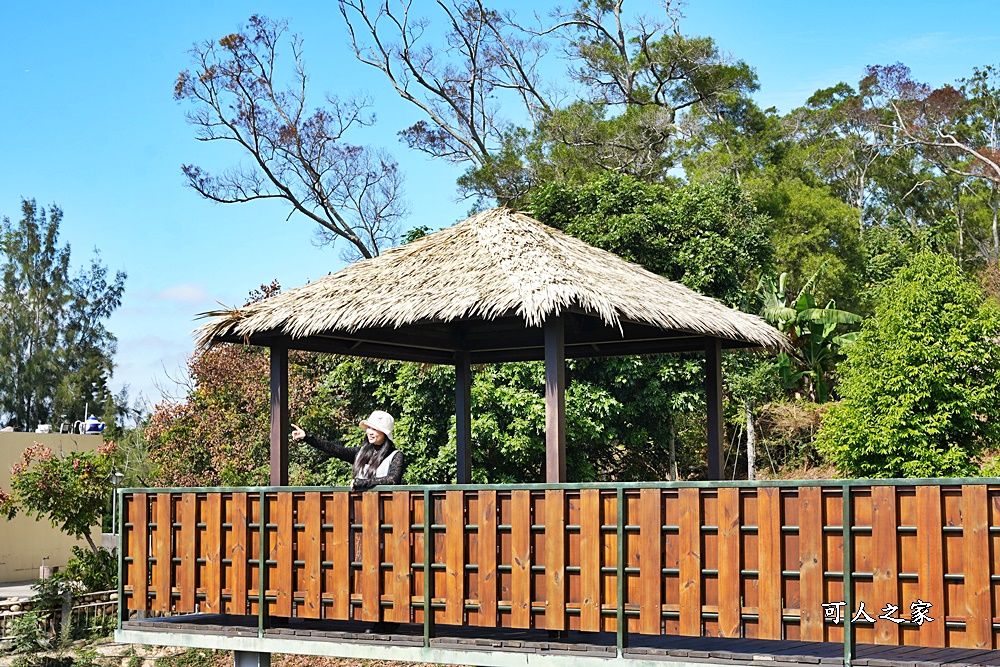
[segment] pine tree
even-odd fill
[[[103,412],[111,397],[107,384],[112,374],[116,340],[103,323],[121,303],[126,274],[118,271],[108,283],[108,271],[96,254],[88,267],[74,276],[70,271],[70,245],[59,245],[59,226],[64,215],[56,205],[48,213],[33,200],[22,200],[22,220],[15,224],[5,216],[0,224],[0,307],[5,315],[0,320],[0,414],[6,422],[26,430],[64,415],[70,420],[85,419],[85,403],[96,407],[95,412]]]

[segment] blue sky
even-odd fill
[[[470,204],[454,200],[458,169],[409,151],[396,140],[396,132],[420,117],[391,93],[384,82],[354,60],[334,2],[195,2],[179,0],[168,3],[5,3],[0,14],[0,214],[17,219],[22,196],[63,208],[62,241],[71,243],[76,266],[82,266],[96,247],[110,269],[128,271],[125,300],[108,325],[120,340],[113,388],[125,383],[155,404],[162,390],[179,393],[171,378],[182,379],[197,313],[224,305],[240,305],[250,290],[275,278],[287,289],[341,268],[338,250],[313,246],[313,225],[276,204],[216,205],[185,188],[179,165],[225,166],[238,156],[198,143],[171,91],[178,72],[188,67],[191,44],[232,32],[253,13],[288,19],[303,39],[312,95],[368,91],[376,101],[379,124],[351,140],[391,149],[403,169],[412,212],[406,224],[441,228],[463,218]],[[902,62],[910,66],[916,78],[937,86],[971,74],[973,67],[1000,63],[1000,2],[971,0],[948,4],[911,1],[817,3],[720,0],[692,0],[685,8],[684,33],[713,36],[722,49],[754,66],[762,83],[757,102],[786,111],[802,104],[813,91],[844,81],[855,84],[866,65]],[[631,2],[652,16],[661,10],[656,2]],[[541,7],[542,3],[510,3],[516,9]]]

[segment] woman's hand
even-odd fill
[[[350,487],[352,491],[360,491],[365,489],[372,488],[373,484],[372,484],[370,479],[362,478],[354,478],[351,483],[351,487]]]
[[[306,432],[302,428],[295,424],[291,424],[292,428],[291,437],[293,441],[298,441],[303,440],[306,436]]]

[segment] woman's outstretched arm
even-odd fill
[[[292,439],[295,441],[303,440],[308,444],[345,462],[352,464],[360,448],[345,447],[339,443],[325,440],[319,438],[314,435],[308,434],[297,425],[293,424]]]

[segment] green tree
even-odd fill
[[[684,153],[683,166],[689,182],[703,183],[711,182],[721,177],[731,177],[742,185],[747,176],[756,177],[769,166],[781,163],[791,146],[782,119],[774,108],[760,109],[748,96],[728,94],[719,98],[720,104],[711,107],[704,105],[697,106],[684,120],[683,132],[687,138],[683,145]]]
[[[165,486],[241,486],[267,483],[269,477],[270,423],[269,357],[267,349],[247,345],[221,344],[208,349],[196,350],[187,361],[190,385],[184,399],[157,404],[143,435],[149,442],[149,462],[144,461],[146,447],[130,443],[129,452],[136,460],[135,474],[155,475],[155,482]],[[325,370],[328,357],[294,350],[289,356],[289,408],[294,416],[310,401],[318,378]],[[290,475],[297,480],[307,474],[315,458],[298,456],[306,450],[297,449],[290,463]],[[280,292],[280,285],[275,281],[250,292],[248,304]]]
[[[11,493],[0,492],[0,512],[9,520],[21,512],[39,519],[46,518],[61,531],[78,539],[86,539],[93,553],[99,554],[100,550],[91,537],[91,531],[99,527],[113,490],[111,479],[116,443],[107,442],[94,451],[57,456],[47,447],[38,443],[25,450],[21,459],[11,467]]]
[[[408,5],[372,4],[357,0],[338,0],[358,60],[381,72],[392,90],[419,110],[422,119],[399,134],[411,148],[468,168],[458,185],[465,194],[519,206],[539,183],[554,181],[581,183],[603,170],[628,174],[649,182],[663,182],[677,161],[684,117],[699,106],[724,115],[757,88],[756,76],[747,64],[728,58],[712,38],[682,35],[678,2],[667,1],[658,16],[639,16],[625,8],[624,0],[594,2],[583,0],[553,11],[550,24],[542,26],[487,5],[483,0],[451,0],[437,3],[435,20],[417,16]],[[565,53],[570,65],[566,76],[577,84],[565,100],[562,82],[549,74],[555,52]],[[512,108],[520,112],[514,120],[503,114]]]
[[[545,185],[532,194],[530,210],[537,219],[665,277],[733,305],[741,304],[753,290],[761,274],[772,263],[773,251],[768,238],[769,220],[757,211],[752,201],[733,180],[724,179],[712,184],[697,184],[676,188],[655,184],[647,184],[633,177],[608,173],[593,178],[581,187],[554,183]]]
[[[764,356],[733,353],[729,353],[724,356],[723,378],[731,399],[730,409],[726,411],[727,421],[737,421],[742,431],[745,445],[747,468],[747,480],[757,479],[756,446],[758,428],[756,424],[761,409],[766,403],[780,397],[781,387],[774,360]],[[738,451],[734,459],[734,472],[738,466],[740,457]]]
[[[59,245],[58,234],[63,212],[54,205],[48,213],[32,200],[23,200],[21,220],[15,224],[6,216],[0,225],[0,305],[5,315],[0,320],[0,414],[26,431],[65,414],[69,420],[86,419],[85,404],[89,404],[97,414],[104,412],[104,406],[115,402],[106,385],[112,374],[116,340],[103,324],[120,305],[126,274],[118,271],[112,279],[96,254],[88,268],[72,276],[70,269],[70,245]]]
[[[540,220],[664,276],[731,305],[747,303],[762,272],[769,270],[773,249],[768,238],[769,220],[755,209],[753,203],[733,179],[725,178],[713,183],[673,187],[643,183],[634,177],[603,173],[581,186],[547,184],[532,194],[531,211]],[[589,386],[588,392],[605,391],[614,399],[606,421],[604,440],[611,457],[603,460],[597,469],[611,471],[616,479],[673,479],[699,475],[703,468],[704,430],[684,428],[704,405],[703,362],[701,356],[666,355],[640,358],[626,357],[576,362],[578,371],[572,375],[573,381]]]
[[[157,404],[145,434],[153,445],[150,456],[156,472],[155,482],[166,486],[202,486],[266,484],[269,477],[270,425],[269,396],[269,357],[266,349],[232,344],[226,344],[195,352],[188,361],[192,388],[181,401]],[[311,395],[322,358],[308,353],[294,352],[289,355],[290,408],[295,415]],[[296,459],[292,461],[294,475],[299,467],[310,464]]]
[[[817,442],[843,473],[863,477],[922,477],[968,475],[975,473],[974,459],[984,446],[1000,437],[1000,357],[996,342],[1000,333],[1000,310],[966,279],[952,258],[925,252],[916,257],[880,290],[881,300],[874,316],[866,321],[840,368],[841,403],[830,408]]]
[[[864,269],[864,248],[857,230],[857,212],[831,194],[826,186],[812,187],[798,179],[780,181],[757,189],[759,207],[772,218],[770,234],[777,257],[781,258],[781,265],[788,274],[789,291],[798,292],[821,266],[825,266],[824,278],[815,295],[817,301],[824,302],[834,299],[848,310],[854,310],[861,299],[862,285],[860,279]]]

